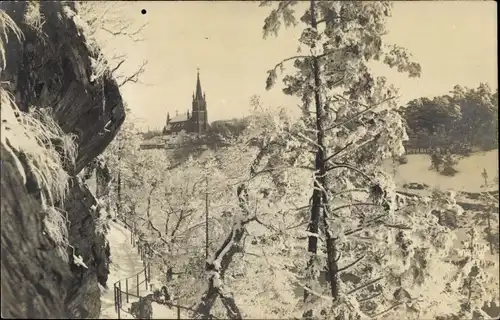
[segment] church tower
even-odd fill
[[[196,90],[193,96],[191,117],[190,119],[193,132],[201,133],[206,132],[208,128],[207,115],[207,107],[205,93],[202,92],[201,84],[200,79],[199,69],[198,68],[197,77]]]

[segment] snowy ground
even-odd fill
[[[460,160],[456,167],[458,173],[452,177],[443,176],[432,170],[428,170],[431,164],[429,156],[421,154],[411,155],[407,155],[408,164],[398,165],[395,177],[396,183],[400,187],[407,183],[424,183],[430,186],[430,188],[447,189],[453,189],[457,191],[477,192],[481,192],[481,186],[485,182],[481,174],[485,168],[492,183],[493,178],[498,175],[498,149],[486,152],[481,152],[473,154]],[[387,161],[386,168],[391,172],[392,161]]]
[[[111,259],[110,272],[107,283],[108,287],[101,296],[101,319],[116,319],[117,315],[115,311],[114,302],[114,294],[113,285],[118,281],[134,275],[144,268],[136,249],[132,245],[130,242],[130,231],[119,224],[114,222],[110,222],[110,230],[107,236],[107,238],[110,244],[111,254]],[[134,279],[130,283],[130,288],[136,287]],[[126,316],[121,311],[121,317],[126,319]],[[125,287],[122,283],[122,290],[125,291]],[[122,297],[122,298],[125,303],[125,297]],[[137,300],[128,300],[132,302]],[[131,292],[134,290],[128,290]]]
[[[117,319],[114,303],[114,294],[113,285],[118,281],[132,276],[144,269],[143,264],[137,251],[130,242],[130,231],[118,223],[110,222],[110,230],[107,237],[110,244],[111,254],[111,259],[110,272],[107,283],[109,287],[106,289],[102,288],[101,303],[101,312],[100,319]],[[153,313],[154,319],[177,319],[176,310],[168,308],[159,304],[153,303]],[[126,298],[124,293],[122,297],[123,305],[120,314],[120,318],[125,319],[133,319],[134,317],[122,310],[127,310],[132,302],[135,302],[139,299],[129,296],[129,303],[126,303]],[[136,280],[129,278],[129,292],[136,295],[137,291]],[[145,289],[145,284],[141,283],[139,292],[142,297],[152,292]],[[125,282],[121,282],[122,291],[125,291]],[[140,276],[140,281],[145,278]]]
[[[484,179],[481,175],[484,169],[487,171],[490,185],[489,190],[498,190],[498,183],[492,180],[498,176],[498,150],[493,150],[488,152],[481,152],[473,154],[460,160],[456,167],[458,173],[452,177],[447,177],[439,174],[435,171],[429,169],[431,163],[429,155],[407,155],[408,163],[403,165],[398,165],[396,169],[394,178],[398,187],[402,188],[404,184],[411,183],[424,183],[430,187],[425,190],[407,190],[411,192],[422,195],[429,195],[432,189],[451,190],[466,192],[483,192]],[[484,255],[484,260],[492,263],[494,265],[486,270],[493,280],[489,285],[491,290],[497,292],[496,300],[498,304],[500,300],[498,292],[500,267],[498,254],[491,255],[489,252]],[[462,227],[455,231],[456,238],[455,245],[457,249],[463,249],[465,246],[463,241],[468,241],[469,237],[466,234],[468,227]],[[475,226],[472,218],[469,218],[468,225],[475,227],[478,234],[482,234],[484,227],[480,226]],[[390,173],[392,166],[392,161],[387,163],[387,168]],[[461,199],[459,196],[460,201],[469,202],[475,201],[468,199]],[[470,211],[465,213],[470,217],[476,212]],[[485,243],[483,239],[479,240]]]

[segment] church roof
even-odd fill
[[[170,123],[183,122],[189,120],[188,115],[185,113],[181,114],[180,114],[170,119]]]
[[[199,71],[199,69],[198,68],[197,75],[197,79],[196,90],[195,99],[198,100],[202,100],[203,98],[202,90],[201,85]]]

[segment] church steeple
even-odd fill
[[[193,93],[192,110],[189,120],[191,124],[191,132],[195,132],[200,133],[206,132],[208,128],[207,115],[207,105],[204,92],[202,91],[200,77],[199,72],[199,68],[197,68],[197,76],[196,91]]]
[[[197,79],[196,90],[195,99],[198,100],[202,100],[203,98],[202,90],[201,85],[200,79],[199,68],[197,68]]]

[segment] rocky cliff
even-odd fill
[[[97,202],[77,174],[103,151],[116,134],[125,118],[125,111],[119,89],[105,65],[97,47],[85,34],[85,24],[77,13],[74,3],[21,1],[0,2],[0,81],[2,92],[1,197],[1,288],[1,317],[14,318],[93,318],[99,317],[100,303],[99,283],[106,286],[109,252],[102,228],[98,228]],[[60,134],[49,135],[41,117],[22,116],[34,113],[49,115],[56,122],[51,124]],[[83,263],[76,263],[76,258],[81,258]],[[7,121],[5,114],[13,114]],[[58,190],[58,184],[65,187]],[[65,153],[73,149],[73,154]],[[72,144],[77,148],[66,147]]]

